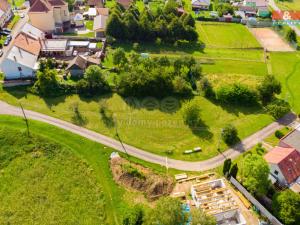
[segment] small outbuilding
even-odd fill
[[[95,33],[95,37],[97,38],[101,38],[105,36],[106,22],[108,18],[108,16],[99,15],[94,18],[93,30]]]
[[[73,20],[76,28],[77,27],[83,27],[84,25],[84,18],[82,14],[81,13],[77,13],[74,17]]]
[[[90,57],[86,57],[81,55],[77,55],[69,64],[66,69],[67,70],[70,72],[71,76],[76,77],[82,77],[87,67],[91,65],[98,65],[100,64],[99,59],[94,58]]]
[[[210,0],[192,0],[192,9],[196,11],[199,10],[208,10],[210,5]]]

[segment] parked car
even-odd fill
[[[7,38],[4,42],[4,46],[8,46],[10,42]]]
[[[2,57],[3,53],[3,52],[0,48],[0,57]]]
[[[0,31],[0,35],[4,35],[5,36],[10,35],[10,33],[5,31]]]
[[[73,55],[73,56],[77,56],[78,55],[78,51],[76,50],[74,50]]]
[[[3,28],[2,31],[4,31],[8,33],[11,33],[11,30],[7,28]]]
[[[10,40],[9,41],[9,43],[12,39],[12,36],[10,35],[8,35],[6,39]]]
[[[20,18],[24,18],[25,17],[24,13],[21,13],[20,16]]]

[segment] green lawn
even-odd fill
[[[162,102],[158,100],[157,104],[152,99],[132,100],[138,103],[134,106],[126,104],[124,100],[120,96],[116,95],[104,97],[96,97],[92,99],[84,99],[76,95],[50,99],[43,99],[36,96],[12,89],[0,93],[0,99],[16,105],[21,102],[24,107],[75,123],[79,124],[108,136],[115,137],[115,127],[111,124],[115,117],[118,122],[118,131],[120,136],[124,142],[161,155],[166,155],[167,150],[172,150],[173,154],[168,156],[174,158],[188,160],[202,160],[210,158],[218,154],[217,147],[219,141],[221,129],[228,123],[231,123],[238,128],[240,138],[244,138],[272,122],[272,118],[264,113],[262,109],[254,108],[231,107],[221,106],[214,103],[202,97],[195,97],[194,101],[196,101],[201,108],[201,118],[204,122],[202,126],[197,131],[193,131],[183,123],[181,110],[167,111],[153,107],[153,104],[158,106]],[[203,152],[191,155],[182,155],[183,151],[199,146],[203,148]],[[105,100],[108,110],[108,114],[105,118],[99,113],[100,107]],[[80,115],[75,114],[72,108],[78,103]],[[224,150],[228,148],[221,141],[221,149]]]
[[[293,0],[285,1],[277,0],[275,1],[277,6],[282,10],[300,10],[300,0]]]
[[[20,118],[5,116],[0,116],[0,165],[1,169],[0,184],[0,224],[7,224],[72,224],[118,224],[122,214],[127,205],[123,199],[124,190],[116,185],[112,178],[108,164],[109,156],[112,150],[101,145],[55,127],[34,121],[29,122],[31,137],[28,141],[24,121]]]
[[[12,5],[13,1],[16,7],[20,7],[24,4],[25,0],[9,0],[10,5],[11,3]]]
[[[93,27],[94,21],[90,20],[86,21],[85,20],[85,25],[87,29],[92,31],[93,29]]]
[[[283,88],[282,92],[281,97],[289,102],[293,109],[296,113],[300,113],[300,84],[300,52],[294,53],[271,53],[271,57],[272,73],[281,81]]]
[[[275,147],[276,146],[280,143],[279,142],[280,139],[275,136],[275,133],[271,135],[265,139],[263,140],[267,143]],[[285,135],[289,133],[291,129],[289,127],[285,127],[280,130],[281,131],[283,135]]]
[[[204,43],[209,47],[216,48],[257,48],[261,47],[255,38],[248,30],[244,25],[231,23],[207,22],[197,22],[196,24],[197,30],[199,34],[200,40]]]

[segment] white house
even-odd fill
[[[295,148],[281,147],[276,147],[273,149],[264,156],[265,159],[268,163],[270,168],[270,172],[271,180],[277,181],[281,184],[288,186],[290,186],[294,184],[300,176],[300,152],[298,152]]]
[[[13,14],[11,6],[8,2],[7,0],[0,0],[0,28],[3,28],[6,23],[12,18]]]
[[[12,79],[27,78],[35,76],[35,73],[38,68],[38,64],[37,62],[38,56],[30,53],[18,47],[14,46],[13,46],[9,53],[2,63],[1,68],[4,74],[6,79]]]
[[[192,0],[192,9],[195,10],[208,10],[210,5],[210,0]]]
[[[105,36],[106,22],[108,18],[108,16],[99,15],[94,18],[93,30],[95,33],[95,37],[103,37]]]

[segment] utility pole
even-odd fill
[[[25,112],[21,103],[19,103],[23,114],[24,119],[26,124],[27,130],[27,136],[30,137],[29,126],[28,120],[26,116]]]
[[[168,167],[169,169],[168,162],[168,157],[165,158],[166,174],[167,173],[168,175]]]
[[[116,135],[122,147],[128,158],[129,160],[129,155],[120,137],[118,133],[117,125],[117,121],[116,116],[114,116],[115,130]]]

